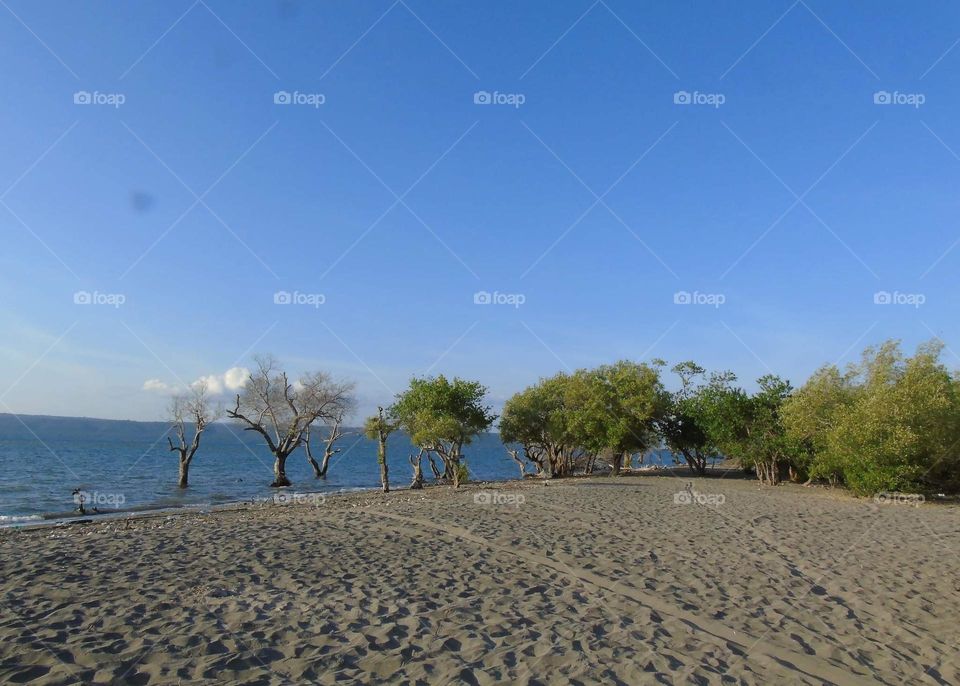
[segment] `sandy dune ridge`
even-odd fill
[[[322,505],[249,505],[206,514],[189,514],[0,533],[0,679],[5,683],[59,684],[316,683],[789,683],[958,684],[960,510],[952,505],[881,505],[834,492],[790,486],[762,490],[750,481],[634,476],[606,479],[471,485],[458,493],[448,488],[328,497]],[[687,485],[700,496],[701,502],[686,502]]]

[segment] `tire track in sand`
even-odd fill
[[[364,508],[356,512],[418,526],[483,546],[491,550],[514,556],[531,564],[548,568],[583,584],[605,590],[627,600],[644,606],[662,615],[682,622],[697,632],[709,635],[725,643],[733,653],[743,655],[753,654],[780,667],[794,670],[810,678],[833,684],[874,684],[878,682],[870,675],[852,672],[849,668],[837,667],[821,659],[777,646],[759,643],[749,648],[757,639],[743,632],[737,632],[718,622],[693,614],[637,589],[625,587],[618,583],[583,569],[575,569],[523,548],[512,548],[499,545],[462,527],[449,524],[441,526],[427,519],[415,518],[384,511]]]

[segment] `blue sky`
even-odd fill
[[[484,380],[495,405],[544,374],[625,358],[695,359],[709,368],[733,369],[747,385],[770,369],[798,383],[823,362],[850,362],[864,346],[894,336],[911,349],[923,339],[943,337],[948,365],[960,363],[954,275],[960,262],[958,239],[960,6],[948,3],[706,2],[314,2],[63,2],[4,0],[0,12],[3,153],[0,157],[0,326],[0,411],[146,419],[162,417],[168,389],[208,376],[248,365],[255,352],[272,352],[295,371],[321,367],[357,381],[363,413],[388,400],[414,374],[444,372]],[[500,294],[501,304],[474,304],[480,291]],[[277,92],[297,93],[302,104],[275,104]],[[283,291],[304,304],[275,304]],[[874,304],[877,292],[892,293],[890,305]],[[74,103],[78,91],[103,104]],[[101,304],[75,304],[78,291]],[[474,103],[484,91],[499,103]]]

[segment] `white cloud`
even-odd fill
[[[233,391],[240,390],[245,384],[250,374],[249,369],[242,367],[234,367],[224,372],[224,384],[227,389]]]
[[[201,377],[191,384],[192,388],[205,383],[209,393],[215,395],[223,393],[227,391],[235,392],[241,389],[244,385],[250,373],[248,369],[243,367],[234,367],[229,369],[221,375],[209,375]]]
[[[206,384],[207,392],[212,395],[218,395],[227,392],[235,392],[240,390],[245,384],[250,373],[246,367],[232,367],[222,374],[213,374],[202,376],[190,384],[190,388],[196,388],[202,384]],[[180,387],[166,383],[160,379],[147,379],[141,388],[145,391],[163,394],[173,394],[181,391]]]
[[[196,388],[202,385],[205,385],[208,393],[215,395],[222,393],[224,389],[220,376],[215,375],[206,375],[208,376],[203,376],[194,381],[191,385],[192,388]]]
[[[172,393],[177,389],[171,386],[159,379],[147,379],[142,386],[142,390],[150,392],[163,393]]]

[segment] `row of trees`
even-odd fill
[[[230,408],[223,410],[214,403],[202,383],[173,399],[170,411],[176,442],[168,436],[170,450],[179,454],[179,486],[186,489],[190,465],[199,448],[203,431],[224,414],[242,427],[261,436],[274,459],[272,488],[292,485],[286,473],[287,458],[302,446],[317,479],[325,477],[338,440],[344,436],[344,421],[355,409],[354,383],[337,381],[324,372],[308,373],[293,381],[272,356],[256,357],[256,366]],[[420,451],[410,459],[414,472],[413,488],[423,488],[422,457],[427,456],[436,480],[458,486],[466,479],[467,468],[462,459],[463,448],[478,434],[489,429],[496,417],[484,402],[486,388],[478,382],[440,377],[414,378],[408,390],[398,395],[393,405],[366,419],[362,433],[378,443],[378,460],[383,491],[389,491],[389,472],[387,458],[387,439],[395,430],[404,429]],[[323,454],[320,462],[314,457],[312,444],[318,434],[322,443]],[[187,437],[191,423],[193,428],[192,438]],[[434,456],[442,463],[443,470],[437,466]]]
[[[292,485],[286,474],[286,462],[289,456],[302,446],[316,477],[321,479],[326,476],[332,456],[337,453],[336,442],[344,436],[343,423],[355,409],[354,384],[347,382],[337,382],[326,372],[311,372],[292,381],[272,356],[256,357],[256,370],[250,374],[241,392],[236,397],[233,407],[224,409],[211,398],[204,383],[200,382],[186,392],[173,397],[169,412],[176,441],[168,435],[169,449],[179,455],[179,487],[188,487],[190,466],[199,448],[204,431],[225,414],[248,431],[253,431],[262,437],[274,458],[272,487],[279,487]],[[323,452],[319,463],[314,455],[315,428],[321,424],[326,430],[320,437]],[[192,438],[186,438],[191,424],[193,431]]]
[[[759,378],[754,393],[743,390],[731,372],[709,372],[692,361],[672,366],[676,390],[668,390],[661,379],[667,364],[658,359],[649,364],[623,361],[545,378],[511,397],[505,404],[499,424],[500,437],[524,474],[528,463],[538,476],[555,478],[593,473],[602,462],[615,476],[650,449],[666,449],[701,476],[715,458],[733,458],[765,484],[776,484],[787,478],[798,481],[823,480],[864,493],[892,490],[930,491],[960,488],[960,379],[944,368],[940,343],[927,343],[908,359],[895,341],[865,351],[861,361],[842,371],[835,366],[820,368],[800,390],[773,374]],[[171,410],[177,442],[170,438],[170,449],[179,454],[181,488],[187,486],[189,469],[205,428],[224,415],[263,438],[274,459],[274,487],[291,485],[285,471],[286,459],[302,445],[317,478],[325,476],[347,418],[355,410],[354,384],[334,381],[327,373],[313,372],[293,381],[272,357],[262,357],[226,413],[214,407],[202,385],[175,399]],[[408,457],[414,473],[412,488],[423,487],[422,457],[427,457],[435,481],[459,486],[468,474],[462,450],[480,433],[488,430],[497,418],[485,401],[486,388],[479,382],[441,376],[412,379],[409,388],[364,422],[363,433],[377,443],[382,489],[389,491],[388,437],[398,429],[406,432],[419,453]],[[311,444],[313,435],[321,436],[323,455],[318,463]],[[195,428],[192,438],[186,436],[189,423]]]
[[[593,472],[598,459],[608,462],[614,475],[631,455],[662,447],[683,459],[694,473],[704,475],[712,458],[731,458],[756,475],[761,484],[776,484],[785,478],[806,483],[816,480],[845,486],[860,494],[894,491],[960,491],[960,377],[951,373],[941,361],[943,346],[938,341],[921,345],[914,357],[906,357],[895,340],[865,350],[860,361],[842,371],[832,364],[819,369],[800,390],[775,374],[761,377],[753,394],[738,386],[731,372],[709,372],[693,362],[681,362],[670,369],[677,377],[677,391],[667,391],[660,379],[665,363],[659,359],[648,365],[625,361],[543,379],[506,401],[500,423],[501,439],[521,446],[512,456],[522,453],[540,475],[554,477]]]

